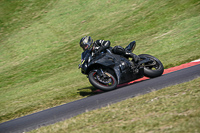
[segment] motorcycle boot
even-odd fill
[[[134,50],[136,46],[136,43],[137,42],[133,41],[124,49],[127,51],[133,52],[133,50]]]

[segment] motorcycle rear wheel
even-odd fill
[[[163,65],[160,60],[155,57],[151,55],[146,54],[143,54],[139,55],[139,57],[143,58],[141,57],[149,58],[152,62],[145,63],[143,64],[144,66],[144,76],[151,78],[154,78],[162,75],[164,71],[164,69]]]
[[[96,71],[91,71],[88,76],[90,82],[94,87],[103,91],[110,91],[116,88],[117,86],[117,81],[115,77],[115,76],[112,75],[111,72],[105,72],[106,77],[100,77],[97,73]]]

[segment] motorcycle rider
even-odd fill
[[[102,52],[106,50],[107,49],[111,49],[111,50],[113,53],[121,55],[127,58],[132,58],[134,62],[138,62],[139,60],[139,56],[136,55],[132,53],[133,49],[134,49],[135,45],[136,42],[134,41],[129,44],[125,49],[123,47],[119,46],[115,46],[114,48],[110,47],[110,42],[108,39],[107,41],[103,40],[97,40],[93,42],[93,40],[90,36],[86,36],[82,38],[81,37],[80,43],[80,47],[82,47],[84,51],[90,49],[91,49],[92,53],[91,52],[92,56],[93,56],[97,55]]]

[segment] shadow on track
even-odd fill
[[[81,88],[76,91],[78,91],[77,94],[78,92],[81,96],[86,97],[87,97],[99,94],[104,93],[104,92],[99,90],[92,86],[89,87]]]
[[[80,93],[78,94],[84,97],[87,97],[100,94],[103,93],[107,93],[105,92],[100,90],[95,88],[96,87],[90,86],[89,87],[81,88],[77,90],[78,92],[76,93]],[[145,80],[139,81],[135,81],[135,83],[133,80],[131,84],[131,82],[118,85],[116,89],[115,90],[119,89],[123,89],[123,87],[128,86],[142,82],[146,80],[148,80],[150,79],[145,79]],[[112,91],[114,91],[113,89]]]

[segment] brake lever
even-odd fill
[[[81,66],[80,63],[78,69],[82,68],[82,64]]]

